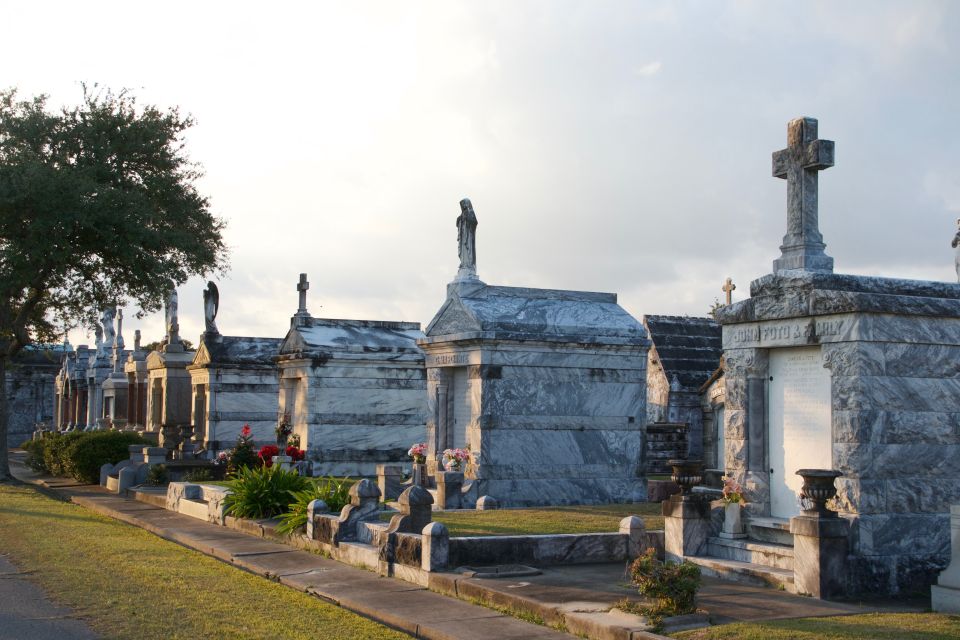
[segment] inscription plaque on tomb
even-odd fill
[[[831,389],[830,371],[824,368],[820,346],[789,349],[774,349],[769,352],[770,377],[768,411],[771,511],[774,517],[788,518],[799,513],[798,497],[802,480],[795,472],[802,468],[832,468]]]

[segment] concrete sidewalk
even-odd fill
[[[318,597],[419,638],[439,640],[569,640],[574,636],[546,627],[530,623],[485,607],[470,604],[397,579],[387,578],[275,542],[251,536],[110,493],[95,485],[78,485],[58,479],[39,476],[19,464],[12,464],[14,475],[22,481],[40,485],[77,504],[102,514],[147,530],[159,536]]]
[[[93,640],[98,637],[83,621],[75,617],[71,610],[52,604],[40,587],[32,582],[10,561],[9,556],[0,555],[0,640],[23,640],[29,638],[35,640]]]
[[[187,517],[146,503],[107,493],[96,486],[79,486],[67,479],[45,477],[42,484],[79,504],[280,582],[323,598],[391,626],[423,638],[567,638],[571,636],[462,601],[475,602],[536,617],[545,623],[606,640],[631,640],[663,637],[641,630],[636,617],[610,610],[617,601],[639,597],[629,582],[624,564],[551,566],[542,568],[541,575],[499,579],[470,578],[457,573],[431,573],[428,589],[392,578],[387,578],[292,548],[288,545]],[[836,603],[807,598],[771,589],[706,578],[696,600],[698,608],[707,612],[713,624],[888,611],[924,611],[926,602],[882,601],[863,603]],[[14,472],[26,480],[40,481],[40,477],[18,464]],[[475,619],[484,623],[463,625],[462,621]]]

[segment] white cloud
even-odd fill
[[[638,68],[635,73],[640,76],[648,77],[655,75],[660,72],[662,65],[661,61],[653,61]]]

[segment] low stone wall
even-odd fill
[[[636,548],[631,547],[629,534],[619,533],[567,534],[545,535],[472,537],[450,537],[448,566],[452,568],[464,566],[510,564],[523,564],[537,566],[600,563],[628,561],[637,555],[637,550],[655,548],[659,557],[663,557],[664,540],[663,531],[645,531]]]

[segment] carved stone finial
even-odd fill
[[[788,185],[787,230],[781,249],[782,254],[773,264],[773,272],[795,269],[802,269],[808,271],[833,272],[833,259],[824,253],[825,245],[818,227],[818,171],[834,166],[834,141],[817,139],[818,123],[816,119],[804,117],[791,120],[788,124],[788,147],[774,153],[772,158],[773,176],[787,180]]]

